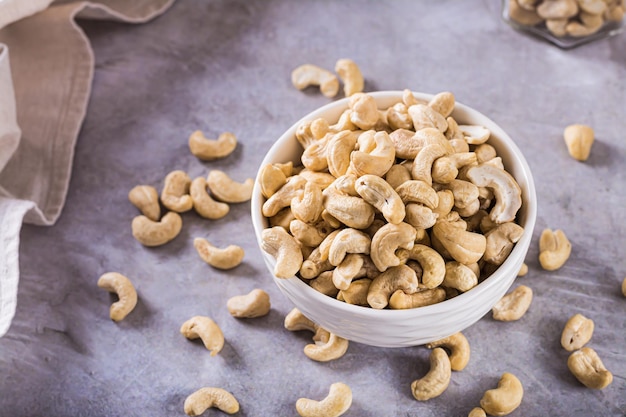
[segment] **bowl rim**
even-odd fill
[[[409,309],[378,309],[346,303],[316,291],[296,276],[284,279],[276,277],[269,271],[279,289],[283,290],[276,281],[287,284],[292,284],[323,304],[346,313],[368,317],[399,319],[422,314],[427,315],[456,308],[468,300],[476,298],[496,285],[521,258],[523,262],[529,247],[537,215],[537,197],[532,172],[521,150],[503,129],[499,125],[479,111],[456,100],[454,112],[458,110],[488,122],[490,131],[496,134],[499,141],[512,151],[511,156],[516,159],[521,170],[517,175],[523,174],[525,187],[528,197],[522,201],[526,207],[523,225],[525,232],[504,262],[489,276],[473,288],[452,298],[431,305]],[[276,162],[276,155],[281,149],[286,141],[295,138],[296,129],[302,122],[314,119],[327,112],[347,109],[350,98],[346,97],[326,104],[310,112],[301,118],[282,134],[272,145],[262,160],[256,177],[267,163]],[[251,212],[253,225],[259,246],[261,248],[261,233],[267,223],[261,212],[261,202],[263,198],[257,181],[255,181],[251,203]],[[402,98],[403,90],[385,90],[365,93],[375,98],[377,102],[385,99]],[[411,91],[418,100],[430,100],[434,94]],[[275,264],[275,259],[261,249],[262,255],[268,266]],[[519,183],[519,178],[515,179]]]

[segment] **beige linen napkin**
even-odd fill
[[[64,205],[70,178],[75,143],[86,111],[94,70],[93,52],[85,35],[75,22],[76,18],[110,19],[133,23],[143,23],[164,12],[175,0],[102,0],[96,1],[0,0],[0,336],[6,334],[15,312],[19,269],[18,254],[20,229],[23,222],[41,225],[53,225],[58,218]]]

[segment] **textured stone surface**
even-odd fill
[[[623,416],[626,412],[626,303],[619,286],[626,273],[626,192],[626,142],[623,135],[626,112],[626,37],[622,35],[566,52],[513,30],[500,20],[498,1],[385,2],[231,1],[178,1],[170,11],[150,24],[135,26],[106,22],[81,22],[94,46],[97,63],[93,93],[74,157],[74,168],[66,207],[57,225],[48,228],[24,226],[21,238],[21,276],[16,317],[8,334],[0,340],[0,416],[112,416],[183,415],[184,397],[202,386],[220,386],[232,392],[241,402],[240,416],[293,416],[298,397],[323,398],[332,382],[343,381],[351,386],[355,401],[345,416],[462,416],[478,405],[483,392],[494,387],[503,371],[516,374],[526,388],[523,403],[513,415]],[[468,368],[452,375],[452,383],[442,396],[421,404],[412,398],[409,384],[428,370],[427,348],[382,349],[352,343],[343,359],[324,364],[311,361],[301,352],[312,334],[286,332],[281,323],[291,306],[274,285],[256,246],[247,203],[232,206],[229,216],[217,221],[204,220],[192,213],[183,214],[183,231],[172,243],[159,248],[144,248],[131,237],[130,222],[137,210],[127,201],[127,192],[139,182],[160,187],[165,173],[179,168],[195,177],[220,168],[239,180],[253,176],[272,141],[304,114],[330,101],[314,90],[298,91],[290,85],[290,72],[297,64],[314,63],[332,70],[336,60],[346,56],[358,62],[366,78],[366,91],[409,88],[430,93],[448,90],[501,125],[521,147],[534,173],[539,200],[537,228],[528,258],[529,274],[517,281],[534,289],[535,298],[527,314],[519,322],[496,322],[488,315],[465,332],[473,350]],[[614,383],[602,391],[587,390],[568,372],[567,353],[559,344],[563,324],[576,312],[593,319],[596,327],[590,344],[614,374]],[[120,324],[108,320],[108,307],[114,298],[96,287],[97,278],[106,271],[123,272],[135,282],[140,297],[136,310]],[[187,136],[196,128],[213,137],[226,130],[236,133],[241,144],[229,158],[208,163],[197,160],[187,150]],[[559,271],[545,272],[538,267],[536,242],[543,227],[564,229],[573,244],[572,257]],[[180,323],[197,314],[211,316],[222,328],[227,342],[219,356],[211,357],[201,344],[184,339],[179,333]],[[218,246],[236,243],[246,249],[245,263],[230,272],[214,270],[199,260],[191,242],[200,235]],[[264,318],[240,321],[229,316],[225,300],[258,287],[267,290],[272,298],[272,312]],[[562,138],[563,127],[573,122],[593,125],[597,138],[587,163],[571,160]]]

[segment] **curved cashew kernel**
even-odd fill
[[[178,213],[174,212],[168,212],[163,217],[159,223],[151,220],[147,217],[142,215],[136,216],[132,221],[131,227],[133,236],[142,244],[149,247],[162,245],[174,239],[179,234],[182,227],[182,219]]]
[[[395,290],[389,299],[389,307],[392,309],[408,309],[426,306],[438,303],[444,301],[446,298],[446,291],[442,288],[435,288],[431,289],[421,290],[411,294],[407,294],[402,290]]]
[[[401,290],[409,294],[415,293],[418,288],[418,281],[415,271],[406,265],[398,265],[390,268],[383,272],[373,279],[368,290],[367,301],[370,306],[375,309],[383,309],[388,305],[391,294],[397,290]]]
[[[191,196],[188,195],[191,180],[185,172],[180,170],[176,170],[169,173],[164,180],[164,186],[161,195],[161,201],[165,207],[173,211],[180,213],[188,211],[193,207],[193,202]]]
[[[333,229],[326,221],[322,220],[314,224],[308,224],[298,219],[294,219],[289,224],[289,230],[292,235],[305,246],[316,247],[322,242],[325,237],[333,231]]]
[[[292,71],[291,78],[292,83],[298,90],[302,90],[310,86],[315,85],[320,87],[320,90],[324,96],[331,98],[337,95],[339,88],[339,80],[333,73],[320,67],[310,64],[305,64],[298,67]]]
[[[585,161],[588,159],[594,140],[594,132],[592,128],[588,126],[579,124],[574,124],[566,127],[564,131],[564,139],[568,149],[570,156],[579,161]]]
[[[468,415],[468,417],[486,417],[486,413],[485,412],[482,408],[478,407],[476,407],[472,409]]]
[[[201,216],[208,219],[218,219],[223,217],[228,213],[230,208],[228,204],[216,201],[207,193],[207,183],[205,177],[198,177],[193,180],[190,187],[190,195],[192,199],[194,210]]]
[[[227,203],[240,203],[250,200],[255,179],[249,178],[242,183],[237,182],[232,179],[224,172],[217,170],[211,170],[207,178],[207,184],[213,195],[220,200]]]
[[[449,355],[451,369],[455,371],[460,371],[464,369],[468,363],[470,358],[470,346],[466,337],[460,332],[459,332],[445,338],[427,344],[427,348],[431,349],[439,347],[444,347],[450,350],[450,357]]]
[[[302,314],[300,310],[294,307],[285,317],[284,322],[284,326],[286,330],[291,331],[295,331],[308,330],[312,332],[316,332],[317,325],[312,321]]]
[[[565,18],[563,19],[548,19],[545,21],[546,27],[550,32],[556,36],[562,37],[567,35],[567,24],[569,23],[569,19]]]
[[[299,242],[283,228],[279,226],[264,229],[262,233],[262,249],[276,259],[276,264],[274,268],[274,275],[278,278],[291,278],[299,271],[303,263],[303,257]]]
[[[237,145],[237,140],[235,135],[229,132],[225,132],[219,135],[217,140],[206,139],[202,131],[197,130],[190,135],[188,144],[192,154],[202,160],[212,160],[225,157],[233,152]]]
[[[414,203],[410,203],[405,206],[405,210],[406,214],[404,221],[412,225],[417,229],[425,230],[430,228],[436,223],[438,216],[429,208],[420,204]]]
[[[497,226],[485,234],[486,240],[486,248],[483,259],[487,262],[497,265],[500,265],[504,262],[511,252],[515,243],[517,243],[524,233],[524,229],[516,223],[508,222]]]
[[[353,131],[345,130],[333,135],[330,139],[327,146],[327,160],[329,172],[335,177],[340,177],[346,173],[350,165],[350,156],[355,147],[357,142],[357,138]]]
[[[479,145],[484,143],[490,138],[491,132],[487,128],[483,126],[473,125],[458,125],[459,128],[468,144],[475,145]]]
[[[117,293],[119,300],[110,306],[110,318],[117,322],[123,320],[135,307],[137,303],[137,293],[131,281],[123,275],[115,272],[111,272],[101,275],[97,282],[98,287],[102,288],[110,292]]]
[[[459,262],[452,261],[445,264],[445,276],[443,280],[442,285],[448,288],[454,288],[461,292],[467,292],[478,284],[478,280],[477,276],[471,268]]]
[[[522,384],[516,376],[510,373],[504,373],[499,380],[498,385],[496,389],[487,390],[480,401],[480,405],[488,415],[497,416],[502,416],[510,414],[513,411],[521,404],[524,392]]]
[[[348,97],[356,93],[362,92],[364,87],[364,79],[359,67],[352,59],[340,59],[336,62],[335,71],[344,84],[344,93],[346,97]]]
[[[335,287],[340,290],[347,290],[350,286],[353,280],[361,271],[364,264],[363,256],[357,253],[348,253],[345,257],[332,272],[332,280]],[[369,246],[368,251],[369,253]]]
[[[412,203],[419,203],[433,210],[439,205],[439,197],[436,191],[429,185],[425,182],[420,180],[410,180],[405,182],[396,188],[396,191],[405,204]]]
[[[410,171],[404,164],[394,164],[387,172],[385,175],[385,179],[394,190],[399,187],[403,183],[412,179]]]
[[[282,169],[275,164],[269,163],[261,168],[257,180],[261,188],[261,191],[264,197],[269,198],[287,182],[287,176]]]
[[[146,185],[137,185],[129,192],[128,197],[131,203],[140,210],[143,215],[154,221],[159,221],[161,212],[160,209],[158,192],[154,187]]]
[[[213,267],[226,270],[231,269],[239,265],[242,261],[245,255],[243,248],[236,245],[230,245],[223,249],[214,246],[205,239],[203,238],[195,238],[193,243],[198,254],[202,260]]]
[[[405,206],[402,200],[396,191],[382,178],[378,176],[370,174],[365,174],[357,179],[355,183],[355,190],[364,200],[379,210],[389,223],[397,224],[403,221],[406,214],[405,210]]]
[[[213,320],[208,317],[202,316],[194,316],[182,324],[180,331],[182,335],[188,339],[193,340],[199,338],[201,339],[205,347],[210,351],[210,355],[215,356],[220,352],[224,345],[224,336],[220,328]]]
[[[442,92],[437,94],[429,101],[428,106],[439,113],[446,118],[451,114],[454,109],[455,103],[455,98],[452,92]]]
[[[454,206],[454,195],[451,190],[447,190],[436,191],[436,197],[437,203],[436,207],[432,208],[434,214],[437,214],[438,218],[442,218],[447,215],[451,212]]]
[[[316,342],[315,344],[309,344],[304,347],[304,352],[307,357],[318,362],[326,362],[338,359],[344,355],[349,346],[349,341],[334,334],[330,333],[327,341]]]
[[[493,189],[496,201],[495,205],[490,213],[490,218],[497,223],[504,223],[514,220],[516,214],[522,204],[521,193],[521,189],[515,180],[507,171],[485,164],[469,167],[466,173],[469,180],[475,185],[479,187],[488,187]]]
[[[520,285],[514,290],[505,295],[496,303],[492,309],[494,319],[500,321],[514,321],[520,319],[527,311],[532,301],[533,294],[532,289],[524,285]]]
[[[254,318],[264,316],[269,313],[271,306],[269,295],[264,291],[260,289],[253,289],[249,294],[231,297],[227,302],[227,309],[232,316],[238,318]]]
[[[339,291],[337,298],[340,298],[348,304],[364,306],[369,306],[367,299],[367,294],[372,281],[373,280],[368,278],[364,278],[351,282],[348,288]]]
[[[421,149],[415,158],[413,163],[411,175],[414,180],[420,180],[431,186],[433,181],[432,175],[433,165],[435,160],[447,155],[448,153],[444,146],[437,144],[431,144],[433,145],[428,145]]]
[[[341,230],[335,237],[330,245],[328,259],[332,266],[336,266],[340,265],[346,256],[346,254],[369,254],[371,242],[370,236],[361,231],[351,228],[347,228]]]
[[[322,189],[316,184],[308,181],[305,185],[303,193],[299,193],[294,196],[291,201],[291,209],[296,219],[300,220],[306,223],[313,223],[319,221],[323,208],[323,200]]]
[[[518,272],[518,275],[516,276],[522,277],[520,276],[525,276],[528,272],[528,267],[526,263],[523,263]]]
[[[375,99],[370,95],[363,93],[356,93],[350,96],[349,105],[350,109],[352,110],[350,114],[350,121],[360,129],[365,130],[372,129],[378,122],[380,117]]]
[[[428,246],[420,244],[415,244],[408,252],[408,258],[417,261],[421,266],[423,271],[421,279],[422,284],[427,288],[431,289],[437,287],[443,282],[446,271],[446,265],[441,255],[435,250]]]
[[[576,314],[570,318],[565,325],[561,337],[561,344],[564,349],[571,352],[581,348],[591,339],[594,328],[594,322],[581,314]]]
[[[424,104],[416,104],[408,107],[408,112],[413,122],[413,125],[416,132],[425,128],[435,128],[442,133],[446,131],[448,127],[446,119],[442,114]]]
[[[400,128],[395,130],[389,134],[389,137],[394,146],[396,157],[403,159],[413,159],[423,147],[427,144],[424,135],[418,135],[412,130]]]
[[[567,363],[569,369],[576,378],[585,386],[592,389],[602,389],[608,386],[612,382],[613,378],[612,373],[608,371],[595,351],[591,348],[587,347],[583,348],[572,353],[569,357]]]
[[[588,36],[595,33],[603,26],[604,22],[603,16],[590,15],[586,13],[580,13],[579,16],[582,22],[575,21],[571,21],[566,25],[565,30],[568,35],[575,37],[581,37]],[[586,18],[582,17],[586,15]]]
[[[403,248],[408,250],[413,248],[417,232],[415,228],[407,223],[402,222],[398,224],[388,223],[381,227],[373,236],[371,244],[370,256],[373,262],[379,271],[383,272],[389,267],[398,266],[401,260],[396,256],[395,251],[399,248]]]
[[[541,23],[544,19],[537,14],[535,10],[526,10],[525,8],[521,7],[517,0],[509,0],[508,3],[509,16],[515,21],[523,25],[533,26]]]
[[[270,197],[265,201],[262,207],[262,214],[267,217],[271,217],[277,214],[282,209],[291,205],[292,199],[304,190],[307,180],[299,175],[295,175],[288,178],[286,183],[280,188]]]
[[[477,163],[477,155],[473,152],[464,152],[462,153],[457,153],[447,156],[437,158],[432,165],[432,180],[442,184],[449,183],[457,177],[459,168],[468,165]]]
[[[543,269],[550,271],[559,269],[568,259],[571,253],[571,244],[562,230],[553,231],[549,229],[544,229],[540,237],[539,244],[539,261]]]
[[[184,410],[187,415],[192,416],[198,416],[204,413],[208,408],[215,407],[228,414],[233,414],[238,412],[240,408],[239,404],[235,397],[229,392],[221,388],[209,387],[203,387],[187,397],[184,403]]]
[[[413,125],[410,117],[408,114],[408,110],[407,106],[403,103],[400,102],[388,108],[385,112],[385,114],[389,127],[394,130],[403,129],[412,129]]]
[[[337,287],[334,285],[333,278],[333,271],[330,270],[322,272],[316,277],[310,280],[309,284],[312,288],[321,293],[330,297],[336,297],[339,291]]]
[[[479,204],[478,199],[480,195],[479,188],[471,182],[458,179],[454,179],[445,185],[452,193],[454,197],[454,204],[456,207],[461,209],[469,207],[477,203]]]
[[[324,208],[331,216],[347,226],[357,229],[363,229],[369,226],[374,219],[375,212],[373,207],[360,197],[356,197],[336,192],[325,194],[324,203]]]
[[[324,137],[328,133],[330,128],[328,122],[322,118],[311,120],[306,120],[299,124],[296,130],[296,138],[305,150],[314,142]],[[287,176],[292,175],[286,173]]]
[[[352,393],[348,385],[341,383],[335,383],[330,386],[330,390],[328,396],[321,401],[317,401],[305,398],[298,399],[296,403],[296,410],[301,417],[338,417],[345,413],[351,405],[352,401]]]
[[[367,174],[372,174],[380,177],[384,176],[395,162],[395,149],[388,134],[384,131],[379,131],[372,134],[375,145],[374,149],[364,149],[363,143],[368,139],[369,131],[359,137],[358,141],[359,145],[359,150],[352,152],[350,160],[350,168],[358,177]]]
[[[420,379],[413,381],[411,385],[411,389],[414,397],[419,401],[425,401],[436,397],[442,394],[447,388],[449,384],[451,376],[451,367],[450,360],[446,352],[441,348],[434,348],[430,355],[430,369],[426,375]]]
[[[454,260],[464,264],[471,264],[477,262],[484,254],[486,247],[486,240],[485,236],[477,233],[470,232],[456,226],[452,223],[447,221],[438,221],[433,227],[432,231],[433,235],[437,240],[446,250]]]

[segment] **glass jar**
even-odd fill
[[[626,0],[502,0],[502,18],[514,28],[540,37],[564,49],[569,49],[596,40],[620,34],[624,31],[624,18],[626,10]]]

